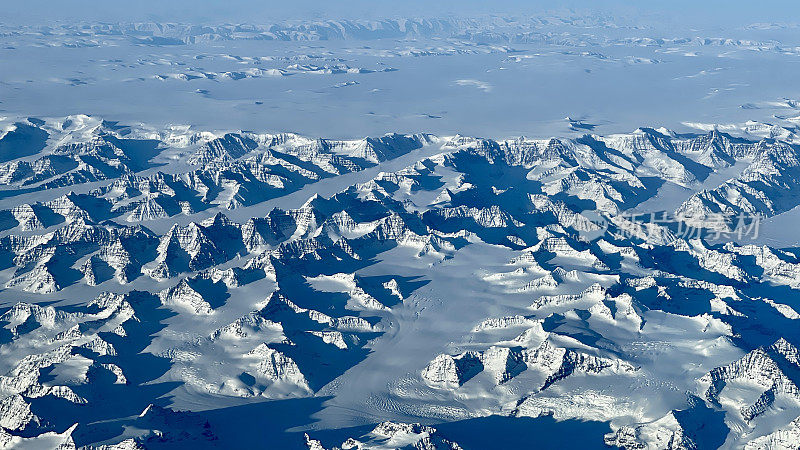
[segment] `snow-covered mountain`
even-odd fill
[[[747,139],[715,131],[691,136],[643,127],[627,134],[570,138],[497,140],[412,133],[352,140],[309,139],[299,135],[127,126],[84,115],[55,119],[13,119],[0,141],[36,140],[36,151],[0,162],[3,202],[0,242],[0,446],[156,448],[164,446],[230,447],[269,439],[289,448],[475,448],[468,422],[494,417],[506,424],[551,422],[552,429],[573,434],[592,423],[591,445],[627,448],[782,448],[797,446],[800,370],[800,254],[797,249],[762,246],[735,232],[736,222],[711,220],[716,216],[776,217],[800,205],[797,144],[791,140]]]

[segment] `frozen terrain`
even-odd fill
[[[474,449],[478,448],[775,449],[800,448],[800,190],[800,93],[795,79],[800,47],[796,24],[757,24],[727,29],[638,25],[602,17],[566,16],[304,21],[263,24],[98,23],[0,26],[0,448],[367,448]]]

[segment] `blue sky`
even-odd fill
[[[4,15],[0,22],[9,23],[32,23],[56,20],[67,21],[85,20],[118,21],[160,20],[173,21],[215,22],[228,21],[267,22],[286,19],[317,18],[371,18],[401,16],[468,15],[492,13],[505,14],[528,14],[548,10],[562,10],[569,8],[661,20],[679,20],[699,24],[740,24],[761,21],[800,22],[800,3],[796,0],[764,0],[756,2],[735,0],[675,0],[671,1],[591,0],[546,1],[538,0],[501,0],[487,1],[465,0],[406,0],[402,1],[390,0],[225,0],[143,0],[98,2],[94,0],[28,0],[24,2],[4,2]]]

